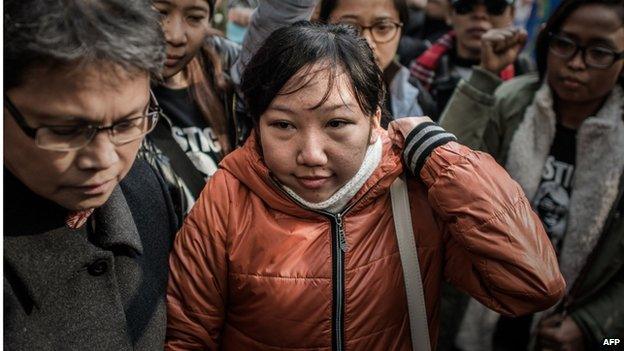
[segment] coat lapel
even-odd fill
[[[570,289],[584,266],[589,255],[595,246],[603,230],[604,224],[617,196],[620,177],[624,170],[624,95],[618,86],[613,92],[597,116],[586,120],[578,131],[576,164],[569,210],[569,221],[560,256],[560,269]]]
[[[97,225],[96,231],[97,235],[93,240],[104,249],[111,249],[112,247],[122,245],[131,248],[135,253],[139,255],[143,253],[143,245],[129,207],[121,189],[118,185],[113,191],[108,201],[101,207],[96,210],[94,214]]]
[[[533,198],[538,188],[541,179],[542,171],[554,139],[556,128],[556,118],[552,108],[553,102],[551,89],[544,83],[536,93],[533,103],[527,108],[525,115],[511,141],[508,154],[507,163],[505,167],[508,172],[521,186],[529,200]]]

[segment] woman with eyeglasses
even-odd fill
[[[417,80],[410,79],[410,72],[395,59],[404,23],[407,23],[409,14],[406,0],[320,0],[320,6],[319,21],[326,23],[344,23],[354,26],[367,41],[373,50],[377,64],[382,70],[384,74],[384,80],[389,97],[386,102],[386,107],[391,117],[384,117],[381,122],[384,129],[390,120],[403,117],[427,115],[435,118],[438,112],[430,95],[420,84]]]
[[[622,336],[624,331],[624,200],[624,12],[624,0],[566,0],[559,6],[540,33],[537,42],[538,74],[526,75],[503,84],[497,73],[514,60],[521,38],[511,31],[493,31],[484,36],[485,47],[480,68],[476,68],[468,80],[460,83],[441,121],[442,126],[456,134],[464,144],[490,153],[503,165],[521,186],[539,215],[557,253],[560,267],[567,284],[567,295],[558,307],[523,321],[499,319],[496,326],[482,326],[476,334],[493,336],[495,345],[526,344],[531,323],[537,334],[537,345],[545,349],[600,349],[604,338]],[[519,340],[504,337],[512,334],[525,336]]]

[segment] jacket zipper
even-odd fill
[[[332,245],[334,253],[333,267],[334,277],[333,275],[334,289],[333,293],[334,299],[334,314],[333,322],[334,326],[333,330],[335,336],[333,341],[334,341],[333,349],[339,351],[343,350],[344,326],[343,322],[344,308],[344,258],[343,254],[346,250],[346,240],[344,237],[344,232],[341,214],[336,215],[338,216],[332,216],[335,224],[335,229],[333,237],[333,245]]]
[[[344,255],[348,250],[343,224],[343,218],[347,212],[363,199],[370,191],[373,187],[370,188],[359,200],[346,207],[341,213],[335,214],[321,210],[307,209],[308,210],[322,215],[330,219],[332,223],[332,277],[333,287],[332,340],[332,350],[339,351],[344,350]],[[292,201],[298,204],[296,200],[286,192],[282,188],[276,180],[271,177],[271,180],[276,188]]]

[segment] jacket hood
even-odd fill
[[[220,167],[231,174],[265,202],[269,207],[297,217],[305,218],[318,217],[319,214],[304,208],[289,197],[279,186],[277,179],[273,176],[263,160],[262,151],[255,132],[253,132],[242,147],[231,153],[222,160]],[[401,160],[401,149],[393,145],[385,130],[378,128],[377,132],[383,140],[382,160],[373,173],[360,189],[348,203],[346,208],[350,208],[353,204],[357,202],[349,212],[354,214],[388,191],[391,184],[403,171],[403,166]]]

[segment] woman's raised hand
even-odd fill
[[[405,139],[412,130],[419,125],[426,122],[433,122],[430,117],[425,116],[420,117],[411,117],[401,118],[393,121],[389,123],[388,130],[388,135],[394,144],[400,148],[404,148]]]

